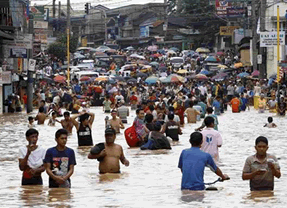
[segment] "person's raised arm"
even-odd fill
[[[89,124],[92,125],[94,121],[95,115],[94,113],[87,113],[90,115]]]
[[[77,118],[81,115],[79,114],[77,115],[76,115],[72,117],[71,116],[71,120],[74,126],[75,126],[78,132],[79,129],[79,124],[76,120],[76,118]]]

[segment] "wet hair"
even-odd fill
[[[196,105],[198,104],[198,100],[195,100],[193,101],[195,106]]]
[[[212,125],[213,123],[214,125],[214,118],[210,116],[207,116],[204,120],[205,125],[208,127]]]
[[[191,99],[192,98],[192,94],[188,94],[188,98]]]
[[[141,108],[139,108],[136,110],[136,114],[139,114],[140,111],[144,109]]]
[[[255,141],[255,145],[256,145],[261,142],[266,143],[268,146],[268,141],[266,137],[262,136],[259,136]]]
[[[168,118],[169,120],[173,120],[174,119],[174,115],[175,114],[172,113],[168,114]]]
[[[152,122],[154,117],[153,116],[152,114],[146,114],[145,116],[145,120],[147,123],[151,123]]]
[[[150,112],[151,111],[153,111],[155,109],[153,105],[149,105]]]
[[[84,114],[79,117],[79,120],[81,123],[87,119],[89,119],[90,115],[87,113]]]
[[[268,123],[272,123],[273,122],[273,118],[272,117],[268,117]]]
[[[174,112],[174,108],[175,107],[171,106],[167,109],[171,112]]]
[[[154,126],[154,130],[156,131],[160,131],[161,130],[161,126],[160,122],[156,122]]]
[[[211,107],[207,107],[206,111],[208,112],[206,113],[212,113],[213,112],[213,108]]]
[[[28,119],[28,121],[31,121],[35,119],[31,116],[29,116]]]
[[[34,134],[40,135],[39,134],[39,133],[36,129],[32,128],[28,130],[27,130],[25,135],[26,137],[26,138]]]
[[[190,139],[189,142],[190,142],[192,146],[200,146],[200,145],[202,142],[202,138],[203,138],[201,133],[199,132],[194,132],[190,135]]]
[[[193,101],[189,101],[189,107],[191,107],[192,108],[194,104]]]
[[[43,100],[39,101],[45,104],[46,103],[45,100]]]
[[[55,113],[57,112],[52,112],[51,116],[52,114],[52,116],[57,114]]]
[[[63,116],[64,114],[64,118],[66,116],[70,116],[70,112],[66,111],[67,112],[64,112]]]
[[[56,131],[55,136],[57,140],[61,135],[65,134],[63,135],[68,135],[68,131],[65,129],[60,129]]]
[[[44,111],[44,107],[40,107],[39,110],[40,113],[43,113]]]

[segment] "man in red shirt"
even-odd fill
[[[240,101],[238,97],[234,96],[233,95],[233,99],[230,101],[230,105],[232,108],[232,112],[235,113],[239,113],[240,111]]]
[[[132,110],[136,110],[137,108],[138,99],[134,94],[134,92],[130,93],[133,95],[130,97],[131,109]]]

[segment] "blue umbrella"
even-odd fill
[[[216,57],[212,56],[207,56],[207,58],[203,61],[210,62],[218,62],[218,59]]]
[[[250,74],[246,72],[243,72],[237,75],[237,76],[241,78],[245,77],[250,75]]]
[[[145,81],[145,83],[150,84],[154,84],[158,81],[158,77],[150,76],[152,77],[148,77]]]
[[[205,70],[201,71],[199,74],[209,75],[211,73],[209,71]]]
[[[165,54],[165,50],[161,49],[160,49],[156,51],[160,53],[162,54]]]

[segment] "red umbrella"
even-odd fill
[[[206,75],[202,74],[197,74],[195,77],[196,79],[201,80],[208,80],[208,77]]]
[[[251,75],[254,76],[259,76],[260,72],[258,70],[254,70],[256,71],[253,71]]]
[[[90,80],[90,77],[86,76],[84,76],[80,78],[80,81],[86,81]]]
[[[55,82],[64,83],[66,82],[66,77],[59,75],[58,75],[54,77],[54,80]]]

